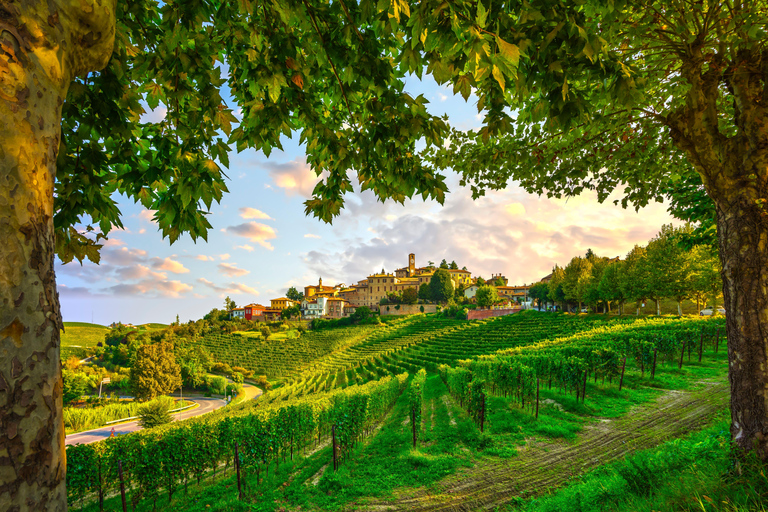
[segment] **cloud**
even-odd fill
[[[239,208],[240,216],[244,219],[258,219],[273,220],[270,216],[263,212],[257,209],[249,207],[243,207]]]
[[[245,223],[227,227],[226,232],[247,238],[251,241],[259,244],[269,250],[274,250],[274,247],[267,241],[276,238],[276,231],[270,226],[252,221]]]
[[[116,277],[122,281],[137,280],[151,277],[152,279],[163,280],[167,279],[167,274],[160,272],[154,272],[149,267],[139,264],[132,266],[117,268],[115,272]]]
[[[245,244],[240,246],[235,246],[234,249],[242,249],[248,252],[253,252],[254,250],[254,248],[252,246]]]
[[[111,247],[105,247],[101,252],[103,264],[118,266],[129,266],[144,262],[148,252],[140,249],[130,249],[126,247],[115,248]]]
[[[230,254],[226,253],[219,255],[219,258],[224,261],[228,260],[230,258]]]
[[[305,234],[304,237],[305,238],[321,239],[321,236],[314,234]]]
[[[238,268],[233,265],[225,263],[221,263],[217,266],[220,272],[230,277],[238,277],[246,275],[250,273],[250,271],[243,269]]]
[[[140,229],[138,233],[141,234],[142,234],[146,233],[146,229],[142,228],[143,229]]]
[[[194,258],[200,261],[214,261],[214,259],[212,256],[202,255],[198,255]]]
[[[177,274],[188,273],[191,271],[185,267],[179,262],[172,260],[169,256],[163,259],[156,257],[151,259],[153,267],[159,270],[162,270]]]
[[[269,175],[277,187],[284,189],[288,196],[298,195],[307,198],[311,198],[313,190],[319,178],[311,169],[304,158],[298,158],[286,163],[279,163],[267,162],[261,165],[267,168]]]
[[[110,287],[106,291],[114,295],[130,296],[134,298],[138,295],[154,295],[173,298],[177,298],[186,293],[192,291],[193,287],[185,283],[178,281],[168,281],[166,280],[160,281],[153,279],[149,279],[131,284],[121,284]]]
[[[138,217],[142,220],[150,222],[154,222],[153,218],[157,211],[153,210],[146,210],[146,209],[141,211],[138,215]]]
[[[260,293],[255,289],[241,283],[229,283],[225,285],[218,285],[204,278],[199,278],[197,281],[223,296],[226,294],[250,294],[256,296]]]
[[[528,194],[512,184],[507,190],[490,191],[483,197],[473,201],[470,191],[461,188],[447,196],[444,207],[425,206],[389,207],[374,204],[369,197],[358,197],[350,212],[341,215],[339,221],[357,226],[352,236],[340,240],[337,249],[326,247],[309,251],[303,259],[311,274],[322,275],[324,279],[354,283],[383,268],[389,272],[407,265],[407,253],[416,253],[417,266],[425,266],[429,260],[439,263],[444,257],[448,262],[455,260],[461,269],[464,265],[476,276],[488,277],[493,273],[502,273],[514,284],[532,283],[548,274],[555,263],[565,265],[573,256],[582,255],[590,248],[600,256],[624,256],[636,243],[645,244],[670,218],[661,204],[655,204],[637,212],[625,210],[612,204],[612,196],[603,204],[598,204],[595,193],[588,192],[569,200],[542,198]]]

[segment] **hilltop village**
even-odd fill
[[[232,318],[260,321],[274,321],[285,315],[284,310],[291,309],[300,314],[303,319],[327,318],[332,319],[351,316],[359,307],[363,306],[386,315],[390,308],[382,308],[391,297],[408,295],[417,296],[422,286],[429,285],[438,268],[444,268],[448,272],[454,289],[463,292],[464,297],[472,299],[481,285],[485,284],[494,285],[499,296],[509,302],[520,302],[526,299],[530,285],[511,286],[503,275],[495,274],[486,282],[482,277],[474,276],[465,268],[460,269],[453,263],[449,265],[444,261],[437,267],[431,264],[425,267],[417,267],[415,254],[411,253],[408,257],[408,265],[388,274],[384,269],[350,286],[341,283],[333,286],[324,285],[321,277],[316,285],[305,286],[303,294],[292,288],[289,296],[271,299],[269,307],[257,303],[253,303],[231,309]],[[427,308],[434,311],[435,305]]]

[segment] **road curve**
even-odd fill
[[[116,425],[109,425],[86,431],[72,434],[66,436],[65,441],[65,445],[87,444],[103,440],[111,436],[113,428],[115,435],[123,435],[143,429],[136,420],[131,422],[123,423]],[[185,400],[198,403],[199,407],[193,408],[188,410],[172,413],[174,421],[186,419],[204,414],[220,408],[226,405],[226,400],[219,398],[197,396],[187,396]],[[257,399],[262,393],[261,389],[248,384],[244,384],[247,399]]]

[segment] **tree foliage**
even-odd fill
[[[483,307],[487,307],[491,306],[495,304],[499,301],[499,296],[495,287],[491,286],[482,286],[477,290],[476,297],[476,301],[478,306]]]
[[[286,297],[292,300],[297,302],[301,302],[304,298],[304,294],[303,293],[298,291],[295,287],[290,287],[287,291],[286,293]]]
[[[136,355],[136,359],[130,371],[130,384],[135,397],[141,400],[150,400],[160,395],[167,394],[181,387],[181,370],[175,359],[172,343],[160,342],[154,344],[144,345],[139,348]]]
[[[430,299],[435,302],[441,303],[445,303],[453,297],[454,286],[449,272],[443,268],[439,268],[433,275],[429,283],[430,291]]]

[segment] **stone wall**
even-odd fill
[[[422,305],[424,308],[424,313],[432,313],[436,312],[436,304],[425,304],[421,305],[419,304],[410,305],[400,304],[399,309],[395,309],[398,305],[390,305],[379,306],[380,314],[384,316],[391,315],[403,315],[420,314]],[[389,311],[386,309],[389,308]]]

